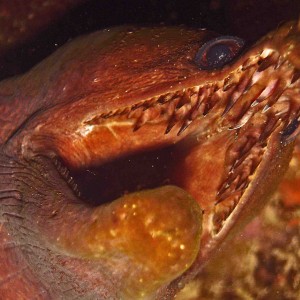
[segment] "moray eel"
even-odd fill
[[[251,47],[246,48],[240,39],[229,36],[221,37],[207,30],[178,27],[139,28],[125,27],[103,30],[75,40],[64,46],[24,75],[0,82],[1,125],[0,186],[0,289],[3,299],[52,299],[172,299],[183,286],[197,275],[213,254],[259,211],[276,188],[288,165],[298,131],[300,108],[300,22],[290,22],[267,35]]]

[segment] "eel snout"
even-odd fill
[[[274,190],[287,167],[293,147],[293,141],[299,132],[300,102],[300,55],[300,23],[292,22],[269,34],[230,63],[217,70],[200,70],[192,59],[209,38],[202,31],[178,29],[136,29],[117,34],[118,40],[108,47],[109,54],[101,49],[98,60],[102,62],[97,72],[103,71],[103,78],[87,78],[99,87],[90,94],[70,95],[70,100],[54,106],[29,122],[25,136],[20,135],[22,157],[36,162],[44,180],[54,177],[57,184],[45,198],[40,198],[40,205],[32,209],[31,215],[53,251],[72,258],[79,259],[92,264],[105,279],[106,284],[115,286],[115,295],[138,299],[171,297],[189,280],[195,276],[224,240],[235,232],[261,208]],[[132,76],[143,73],[135,83],[142,86],[138,92],[120,77],[130,71]],[[124,91],[117,96],[100,89],[101,80],[111,88],[115,82],[119,91],[124,84]],[[136,59],[131,71],[124,62],[132,61],[133,52],[146,57],[144,63]],[[77,270],[77,276],[92,283],[95,276]],[[109,73],[110,53],[118,54],[123,60],[115,61]],[[55,76],[60,71],[69,73],[68,65],[53,67]],[[76,55],[81,52],[77,48],[68,61],[74,69]],[[179,32],[184,41],[177,44],[174,32]],[[80,64],[79,70],[86,76],[92,75]],[[91,55],[98,53],[92,46]],[[160,57],[150,60],[155,53]],[[35,76],[36,68],[28,78]],[[92,68],[91,62],[86,68]],[[158,66],[153,66],[154,59]]]

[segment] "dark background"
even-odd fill
[[[184,24],[188,26],[208,28],[223,34],[237,35],[245,39],[250,43],[285,20],[298,18],[300,11],[300,0],[208,0],[196,1],[182,0],[172,1],[150,0],[146,1],[138,0],[81,0],[82,3],[54,21],[44,30],[32,35],[31,38],[9,50],[2,59],[0,77],[3,78],[24,72],[41,60],[67,41],[79,35],[107,27],[128,24],[137,24],[149,26],[158,24],[173,25]]]

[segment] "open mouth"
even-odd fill
[[[147,189],[151,189],[169,184],[173,184],[169,174],[171,166],[174,165],[172,146],[161,149],[124,157],[105,164],[98,167],[74,171],[71,170],[67,173],[66,169],[57,161],[56,165],[61,174],[63,175],[74,191],[83,201],[94,206],[102,205],[110,202],[118,198],[130,193]]]
[[[114,158],[87,168],[69,166],[69,170],[56,158],[55,163],[60,173],[83,202],[94,207],[111,204],[116,198],[131,202],[130,196],[140,192],[139,197],[143,197],[144,191],[156,193],[157,189],[172,186],[178,187],[190,194],[201,209],[195,215],[202,220],[203,213],[201,248],[200,252],[204,257],[210,255],[211,250],[202,250],[213,241],[222,240],[232,229],[233,224],[238,223],[242,210],[248,205],[250,210],[263,205],[273,190],[288,159],[281,159],[285,152],[283,145],[294,136],[298,127],[295,123],[299,116],[291,112],[290,99],[299,82],[295,77],[295,71],[285,62],[280,62],[280,57],[268,51],[268,56],[265,51],[259,56],[253,58],[253,63],[246,67],[236,82],[231,82],[231,86],[226,85],[234,75],[227,76],[221,88],[217,84],[203,87],[194,87],[185,91],[158,97],[119,111],[94,117],[86,122],[87,126],[103,128],[115,137],[120,135],[118,125],[128,121],[125,128],[132,133],[126,135],[128,143],[134,144],[135,140],[143,140],[143,149],[130,149],[129,153],[120,151]],[[186,270],[196,258],[192,255],[193,259],[180,266],[180,273]],[[266,172],[266,165],[272,161],[274,175]],[[176,214],[176,208],[169,206],[169,215],[172,219]],[[167,281],[176,277],[165,270]],[[187,240],[178,244],[184,250],[187,246]],[[198,241],[190,253],[199,251]],[[268,76],[268,84],[263,84],[260,79]],[[156,126],[163,132],[155,136]],[[199,229],[191,228],[190,232],[199,233]],[[153,203],[152,213],[157,214],[156,207]],[[107,151],[117,147],[106,145]],[[197,239],[196,235],[189,235],[189,238]],[[109,124],[113,124],[115,128],[109,128]],[[144,243],[139,241],[138,248]],[[285,82],[279,80],[281,75]],[[262,186],[261,179],[266,181]],[[269,60],[273,64],[266,65]],[[275,152],[274,145],[279,148]],[[254,187],[258,184],[263,188]],[[281,164],[275,164],[276,159]],[[202,258],[202,263],[208,258]],[[133,290],[139,290],[136,285]]]
[[[48,209],[52,212],[51,223],[46,230],[52,242],[65,252],[74,256],[90,260],[98,260],[115,276],[120,293],[126,297],[149,297],[167,290],[173,295],[190,278],[194,276],[226,237],[231,235],[262,206],[275,188],[288,164],[293,141],[299,130],[300,103],[299,98],[299,72],[289,60],[298,61],[291,54],[285,55],[269,47],[266,40],[263,50],[257,51],[255,47],[219,76],[207,73],[212,78],[201,84],[191,84],[187,87],[153,96],[126,106],[100,112],[95,110],[83,116],[79,116],[80,122],[70,130],[57,133],[51,124],[68,121],[64,107],[48,121],[35,127],[32,135],[24,139],[23,148],[29,153],[48,155],[53,159],[56,169],[74,194],[61,209],[53,202]]]
[[[77,195],[84,201],[93,206],[97,206],[108,203],[126,194],[167,185],[176,185],[188,191],[203,208],[214,208],[214,233],[222,227],[222,223],[233,210],[255,175],[257,169],[261,162],[273,133],[281,134],[280,142],[286,143],[292,140],[298,133],[299,116],[300,112],[292,106],[291,100],[298,98],[299,73],[276,52],[268,49],[258,55],[248,58],[241,67],[228,75],[224,80],[204,86],[199,86],[155,97],[127,107],[95,116],[84,122],[85,130],[91,132],[98,127],[118,139],[118,135],[126,131],[126,141],[121,141],[121,146],[115,147],[114,142],[105,144],[106,149],[101,153],[113,153],[102,157],[100,162],[87,168],[78,165],[72,166],[73,161],[67,161],[71,166],[67,169],[62,159],[55,159],[56,167]],[[208,170],[214,171],[213,180],[206,180]],[[118,153],[112,152],[119,147]],[[132,143],[132,147],[127,146]]]

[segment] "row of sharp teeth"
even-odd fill
[[[168,134],[175,125],[179,124],[181,125],[177,133],[179,135],[188,128],[191,123],[200,116],[205,116],[217,105],[223,105],[224,109],[222,117],[235,115],[235,119],[231,125],[231,129],[236,129],[242,126],[248,121],[251,116],[251,110],[255,112],[255,107],[269,97],[279,84],[279,80],[274,80],[270,85],[257,92],[259,94],[253,95],[253,99],[248,100],[249,104],[249,108],[236,117],[236,111],[230,112],[238,101],[242,102],[245,90],[249,90],[258,81],[264,70],[273,65],[276,70],[284,63],[277,52],[266,48],[260,55],[253,56],[246,60],[241,66],[231,73],[223,80],[213,83],[207,83],[201,86],[196,86],[175,92],[166,94],[142,101],[129,107],[124,107],[117,110],[95,116],[85,122],[86,124],[95,125],[102,123],[111,118],[124,119],[130,119],[134,121],[133,131],[139,130],[144,124],[151,123],[167,122],[165,134]],[[300,73],[295,70],[291,80],[291,84],[299,79]],[[267,110],[275,103],[266,103],[263,110]],[[219,101],[222,99],[228,99],[225,101]],[[279,94],[276,101],[280,96]]]
[[[73,178],[70,174],[70,172],[67,167],[62,164],[57,158],[54,158],[53,160],[56,168],[60,175],[64,178],[67,183],[78,197],[82,196],[81,195],[80,190],[79,192],[78,186],[75,182]]]
[[[228,177],[222,182],[218,191],[215,204],[215,211],[213,219],[213,231],[215,235],[219,232],[227,218],[232,212],[235,208],[244,192],[249,185],[254,174],[262,159],[264,153],[266,149],[266,144],[262,144],[257,140],[252,143],[251,147],[244,151],[243,151],[243,145],[247,147],[246,142],[239,145],[235,144],[233,145],[239,147],[234,147],[229,151],[236,152],[242,151],[245,153],[243,153],[238,161],[231,165],[228,173]]]
[[[266,148],[266,142],[271,134],[281,123],[285,124],[282,134],[282,141],[287,142],[291,139],[295,138],[299,131],[300,117],[300,110],[299,103],[291,103],[293,99],[288,99],[282,96],[285,90],[297,82],[300,77],[300,72],[295,70],[290,82],[274,98],[262,97],[259,102],[261,103],[266,99],[271,100],[260,110],[265,116],[266,120],[261,126],[259,134],[256,136],[246,137],[245,142],[236,143],[237,149],[231,149],[232,153],[236,152],[236,155],[231,155],[233,159],[229,163],[230,166],[229,175],[221,184],[217,195],[217,199],[215,205],[215,213],[213,217],[211,226],[213,234],[218,234],[226,221],[238,204],[240,199],[250,183],[253,175],[261,161]],[[259,68],[253,76],[255,78],[258,71],[264,70],[272,65],[270,61],[274,62],[274,55],[272,58],[268,57],[266,62],[261,64],[262,68]],[[269,97],[272,95],[272,81],[268,88]],[[257,99],[251,105],[252,108],[258,103]],[[299,92],[299,87],[294,86]],[[255,117],[255,113],[250,115]],[[243,137],[239,137],[240,142]],[[246,121],[243,125],[247,123]]]

